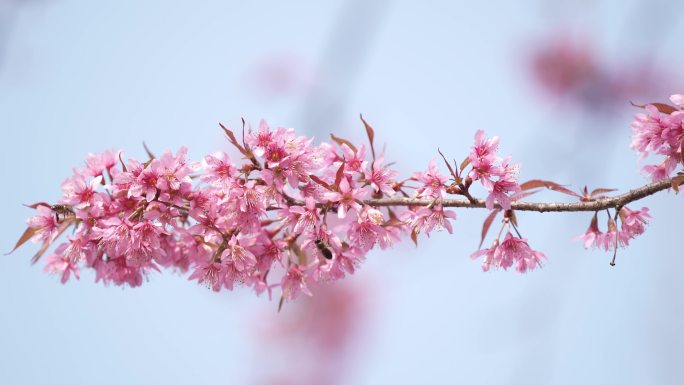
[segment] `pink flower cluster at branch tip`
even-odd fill
[[[669,178],[676,168],[682,161],[682,147],[684,143],[684,113],[681,109],[684,104],[684,95],[674,95],[670,98],[673,103],[677,105],[680,109],[664,104],[656,103],[645,106],[646,113],[636,115],[636,119],[631,125],[633,132],[631,147],[639,153],[641,161],[651,154],[663,157],[659,163],[645,166],[641,170],[650,176],[653,181],[663,180]]]
[[[456,213],[445,209],[448,194],[466,197],[464,207],[485,207],[491,212],[483,224],[482,243],[498,213],[503,215],[502,226],[490,248],[474,252],[473,258],[484,257],[483,269],[515,267],[521,274],[540,266],[545,254],[532,249],[520,233],[512,204],[544,188],[571,195],[588,205],[606,199],[607,188],[578,194],[552,181],[534,180],[519,184],[516,177],[520,167],[497,155],[499,137],[488,138],[483,131],[477,131],[472,149],[461,165],[449,163],[440,151],[449,173],[442,175],[435,160],[430,161],[426,170],[400,181],[384,161],[384,154],[375,154],[373,129],[363,120],[371,147],[359,146],[331,134],[332,141],[314,145],[312,139],[295,135],[294,129],[272,128],[263,120],[256,131],[243,129],[241,142],[230,129],[221,126],[238,153],[236,157],[220,151],[206,156],[201,162],[189,162],[185,147],[175,154],[168,152],[143,162],[134,159],[124,160],[120,150],[87,156],[86,164],[62,184],[63,197],[55,204],[41,202],[28,206],[37,210],[14,249],[31,239],[42,244],[33,261],[48,251],[53,242],[70,227],[74,232],[47,257],[46,271],[60,275],[62,283],[86,268],[94,270],[97,283],[140,286],[152,272],[170,269],[189,274],[189,278],[217,291],[244,285],[271,297],[274,289],[279,289],[282,300],[292,300],[302,294],[310,295],[314,283],[337,280],[353,273],[374,247],[387,248],[408,235],[415,243],[419,234],[445,229],[451,234]],[[684,97],[676,94],[671,99],[678,107],[655,103],[645,107],[648,113],[637,115],[632,146],[644,156],[651,153],[665,157],[661,164],[647,169],[653,179],[669,178],[677,165],[682,162]],[[586,233],[579,237],[586,246],[613,250],[643,233],[649,216],[647,207],[635,212],[625,206],[629,201],[616,200],[609,208],[607,232],[600,231],[596,213]],[[488,194],[484,201],[473,197],[471,187],[478,179]],[[684,172],[671,179],[675,189],[684,182]]]
[[[544,254],[538,251],[532,250],[526,239],[513,236],[509,231],[502,242],[497,239],[490,248],[477,251],[471,255],[472,260],[484,256],[482,267],[483,271],[488,271],[491,267],[507,269],[515,265],[515,269],[521,273],[533,270],[538,266],[541,266],[542,259],[546,259]]]

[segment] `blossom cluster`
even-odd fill
[[[33,258],[36,262],[68,228],[74,231],[46,257],[46,271],[60,275],[63,284],[85,267],[94,270],[97,283],[140,286],[151,272],[167,269],[189,274],[189,278],[218,291],[244,285],[272,297],[273,290],[279,288],[281,301],[296,299],[301,293],[310,295],[314,283],[338,280],[354,272],[373,248],[386,249],[407,236],[417,243],[418,234],[444,229],[450,233],[457,214],[446,206],[485,207],[490,213],[483,223],[481,246],[497,216],[502,215],[501,226],[490,247],[472,253],[472,259],[483,257],[483,270],[513,268],[522,274],[542,265],[546,255],[533,249],[519,233],[514,204],[544,188],[576,197],[582,202],[603,201],[612,190],[601,188],[578,194],[554,182],[539,180],[517,183],[518,165],[498,155],[499,138],[477,131],[470,152],[460,164],[450,163],[440,151],[449,174],[442,174],[433,158],[426,170],[401,180],[385,161],[383,153],[376,154],[373,128],[362,118],[370,142],[368,147],[331,135],[331,141],[316,145],[311,138],[296,135],[293,129],[272,128],[263,120],[257,129],[243,127],[241,142],[229,128],[221,126],[237,153],[231,155],[222,151],[205,156],[201,162],[189,162],[185,148],[156,157],[148,150],[149,160],[124,159],[121,150],[88,155],[84,167],[78,168],[62,185],[62,198],[55,204],[39,202],[29,206],[37,211],[14,249],[31,239],[43,245]],[[651,152],[665,157],[661,164],[644,168],[654,180],[667,179],[682,160],[684,95],[675,95],[671,99],[678,107],[655,103],[645,107],[648,113],[636,116],[632,147],[644,156]],[[622,204],[609,207],[607,232],[600,231],[596,212],[586,233],[579,237],[587,247],[615,250],[643,232],[649,216],[647,208],[635,211]],[[478,180],[488,195],[482,200],[475,198],[470,189]],[[674,189],[684,182],[684,172],[672,179]],[[465,198],[457,202],[446,198],[453,195]]]
[[[663,180],[669,178],[679,163],[683,162],[684,128],[684,95],[673,95],[670,99],[678,108],[665,104],[655,103],[645,106],[646,113],[637,114],[632,125],[633,135],[631,147],[640,154],[640,161],[652,154],[664,157],[659,164],[647,165],[642,168],[643,172],[649,175],[653,181]]]
[[[585,248],[595,247],[607,251],[613,250],[617,247],[622,246],[627,246],[630,240],[642,234],[645,230],[645,226],[651,217],[648,212],[649,210],[646,206],[637,211],[630,210],[627,206],[623,206],[618,213],[618,217],[621,223],[619,228],[614,218],[609,215],[607,223],[607,231],[603,232],[599,229],[598,220],[598,213],[595,213],[586,232],[574,239],[583,240]]]
[[[43,244],[37,258],[70,226],[76,230],[46,258],[46,270],[60,275],[63,283],[84,267],[94,269],[96,280],[107,284],[139,286],[151,272],[165,268],[189,273],[189,277],[217,291],[243,285],[270,296],[278,286],[284,299],[291,300],[301,293],[310,294],[311,283],[336,280],[353,273],[373,247],[385,249],[409,233],[413,237],[441,229],[451,232],[455,213],[442,207],[441,202],[448,194],[469,194],[466,185],[478,179],[490,194],[486,205],[493,209],[495,202],[510,210],[510,194],[520,190],[513,173],[518,169],[496,156],[497,138],[488,139],[479,130],[469,158],[471,171],[452,172],[452,179],[440,173],[434,159],[426,169],[404,180],[398,180],[396,171],[387,167],[382,154],[375,155],[372,129],[364,120],[370,141],[370,158],[365,144],[356,146],[349,141],[332,136],[332,141],[314,145],[312,139],[295,135],[294,130],[279,127],[272,130],[263,120],[257,130],[248,129],[241,144],[230,129],[224,129],[230,141],[240,153],[238,162],[226,152],[211,153],[200,162],[189,162],[185,148],[143,161],[132,159],[124,160],[120,150],[88,155],[85,167],[78,169],[62,185],[63,195],[57,204],[38,203],[31,206],[37,210],[21,243],[29,237]],[[375,207],[368,203],[370,198],[378,199],[396,195],[433,200],[430,206]],[[523,249],[514,258],[526,258]]]

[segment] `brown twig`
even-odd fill
[[[587,202],[564,203],[556,202],[525,202],[519,201],[511,203],[511,209],[520,211],[549,212],[592,212],[612,208],[622,207],[630,203],[644,198],[666,189],[672,187],[672,180],[668,179],[658,182],[654,182],[613,197],[603,198]],[[434,199],[421,199],[401,197],[391,197],[393,198],[371,199],[365,200],[364,203],[370,206],[377,207],[400,206],[428,206],[433,203]],[[474,200],[456,199],[445,199],[440,202],[441,206],[446,207],[475,208],[485,208],[485,201],[480,199],[472,199]],[[494,206],[500,209],[500,206],[496,205]],[[684,184],[683,180],[680,184]]]

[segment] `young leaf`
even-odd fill
[[[596,195],[600,194],[603,194],[611,192],[617,191],[617,189],[601,188],[597,188],[592,191],[590,195],[593,198],[597,198],[598,196]]]
[[[156,159],[156,156],[153,154],[144,141],[143,142],[143,146],[147,154],[150,159],[151,160]]]
[[[52,243],[55,240],[72,224],[73,218],[67,218],[60,224],[55,235],[50,239],[45,240],[43,244],[36,254],[32,258],[30,263],[35,264],[45,252]]]
[[[513,201],[517,201],[525,198],[537,193],[538,192],[542,190],[540,189],[535,189],[537,190],[532,190],[522,191],[514,194],[510,196],[511,200]]]
[[[40,206],[44,206],[50,208],[51,208],[51,205],[45,202],[39,202],[29,205],[24,204],[24,206],[34,209],[38,209],[36,208]]]
[[[374,131],[372,127],[368,124],[361,114],[360,113],[360,118],[362,121],[365,127],[370,144],[371,151],[373,159],[374,161],[376,158],[374,147]]]
[[[9,255],[26,242],[33,237],[38,230],[37,228],[27,227],[23,234],[22,234],[12,250],[9,252],[4,255]]]
[[[247,150],[241,145],[238,142],[233,132],[222,124],[223,123],[219,123],[219,126],[223,129],[224,133],[228,136],[229,140],[233,146],[237,148],[243,155],[248,156],[249,154]]]
[[[333,191],[334,191],[334,188],[329,184],[321,179],[317,176],[312,174],[313,175],[309,175],[310,179],[327,189]]]
[[[554,182],[542,180],[531,180],[526,182],[525,182],[520,185],[522,191],[538,188],[542,188],[543,187],[555,191],[579,198],[582,196],[572,191],[561,185]]]
[[[454,178],[454,180],[458,181],[460,179],[453,169],[449,162],[447,160],[444,155],[438,147],[438,152],[443,159],[449,171]]]
[[[470,164],[470,157],[467,157],[461,162],[460,167],[461,172],[463,172],[466,167]]]
[[[337,171],[335,181],[334,188],[337,190],[339,190],[340,184],[342,179],[344,175],[345,162],[343,162],[340,167]]]
[[[410,236],[412,241],[413,241],[416,246],[418,246],[417,237],[418,237],[418,233],[415,228],[413,228]]]
[[[337,137],[333,134],[330,135],[330,136],[332,140],[341,146],[341,145],[346,144],[355,154],[357,151],[357,150],[355,146],[349,141],[348,140]]]
[[[634,103],[630,101],[632,105],[632,106],[644,109],[648,106],[651,105],[655,107],[660,112],[668,115],[676,111],[678,111],[678,109],[670,105],[662,103],[649,103],[645,105],[639,105]]]
[[[123,172],[127,172],[127,168],[124,161],[123,162],[122,156],[122,152],[119,152],[118,155],[119,160],[122,166],[122,168]]]
[[[493,222],[496,217],[500,211],[500,209],[495,209],[489,214],[483,223],[481,234],[481,240],[478,247],[478,251],[480,249]]]

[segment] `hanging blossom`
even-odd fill
[[[204,157],[200,163],[188,160],[186,148],[156,156],[148,151],[149,160],[125,159],[122,152],[112,150],[86,156],[85,166],[76,170],[62,185],[62,198],[54,204],[39,202],[28,206],[37,210],[14,249],[31,239],[42,244],[33,261],[47,253],[45,271],[58,275],[63,283],[85,270],[94,270],[95,280],[105,284],[139,286],[153,274],[169,268],[216,291],[244,286],[270,296],[279,289],[281,302],[310,294],[317,283],[339,280],[356,271],[373,248],[387,249],[407,236],[417,243],[419,234],[442,230],[452,233],[456,212],[449,207],[486,208],[490,212],[482,227],[482,243],[498,215],[502,215],[501,227],[490,247],[474,252],[472,258],[483,258],[483,269],[514,269],[522,274],[540,267],[547,257],[521,236],[515,213],[523,208],[523,199],[544,188],[579,198],[578,206],[607,202],[611,188],[576,193],[557,183],[537,179],[518,183],[519,166],[498,154],[500,140],[477,130],[471,150],[460,165],[448,161],[441,152],[447,170],[442,171],[434,158],[423,171],[401,180],[381,153],[376,154],[373,130],[364,119],[370,146],[366,147],[332,135],[332,141],[318,144],[288,128],[272,128],[263,120],[255,131],[244,127],[240,141],[231,129],[221,126],[237,153],[216,152]],[[644,168],[653,180],[669,179],[682,161],[684,95],[675,95],[670,99],[676,106],[655,103],[644,107],[647,113],[636,116],[632,146],[641,156],[658,155],[661,162]],[[607,208],[607,226],[601,231],[597,209],[586,232],[579,237],[586,246],[615,251],[643,233],[650,218],[648,208],[636,210],[616,201]],[[484,199],[475,198],[473,187],[477,180],[482,187]],[[547,205],[529,203],[526,210],[549,211]],[[673,177],[672,188],[684,183],[684,172]],[[68,229],[68,239],[51,248]]]

